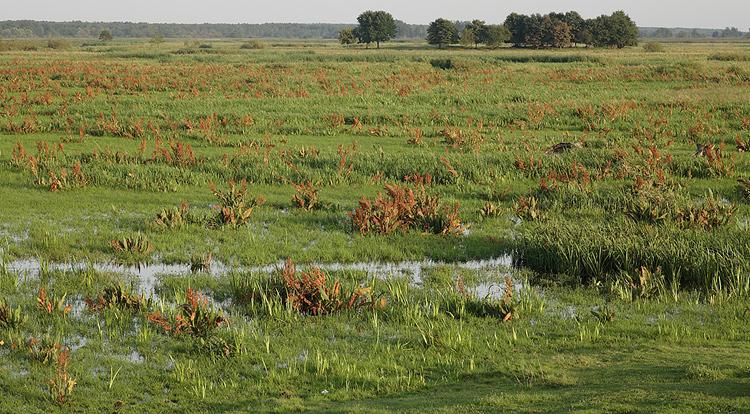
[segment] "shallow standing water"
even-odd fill
[[[389,262],[327,263],[313,263],[299,266],[303,268],[316,267],[329,272],[354,271],[364,272],[370,277],[385,278],[397,276],[409,276],[413,284],[421,284],[424,271],[440,267],[448,267],[455,270],[496,271],[503,275],[508,274],[513,264],[512,256],[505,255],[496,258],[461,262],[446,262],[429,260],[417,261]],[[126,274],[135,276],[139,282],[138,287],[144,295],[154,295],[159,275],[182,275],[191,273],[190,264],[161,264],[121,265],[113,263],[46,263],[36,259],[25,259],[5,263],[7,271],[18,273],[22,277],[38,277],[42,269],[55,270],[80,270],[93,269],[98,272]],[[283,268],[285,262],[281,261],[272,265],[256,266],[230,266],[221,262],[213,262],[208,273],[217,277],[233,272],[250,273],[265,273],[270,274]],[[499,287],[491,282],[475,287],[476,294],[480,296],[496,295]]]

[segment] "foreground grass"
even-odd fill
[[[268,275],[238,274],[216,277],[186,275],[163,277],[156,291],[163,293],[152,309],[167,310],[185,300],[183,288],[190,285],[222,303],[228,323],[214,333],[233,349],[228,357],[210,345],[216,341],[164,335],[141,314],[112,308],[101,313],[81,307],[81,298],[92,297],[122,276],[85,271],[54,272],[18,283],[16,273],[2,276],[6,302],[22,308],[28,320],[18,328],[0,330],[3,341],[0,386],[4,392],[0,410],[48,411],[54,406],[45,387],[55,366],[34,359],[20,339],[9,349],[15,338],[49,338],[74,349],[69,371],[78,383],[61,412],[117,411],[124,412],[246,412],[324,411],[329,412],[453,412],[459,409],[474,412],[739,412],[750,409],[750,396],[746,392],[750,378],[747,316],[750,302],[738,292],[681,293],[630,302],[603,288],[537,287],[518,297],[516,316],[508,322],[472,313],[473,300],[455,297],[456,274],[446,267],[426,274],[422,287],[412,287],[402,278],[375,283],[376,291],[389,300],[385,310],[346,311],[332,316],[303,316],[272,298],[262,304],[242,301]],[[35,303],[37,287],[45,285],[50,295],[66,295],[74,310],[66,317],[41,311]],[[481,281],[498,279],[491,273],[462,283],[469,289]],[[361,273],[336,274],[343,280],[361,280]],[[607,309],[612,318],[594,316],[599,309]]]

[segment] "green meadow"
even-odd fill
[[[750,206],[750,43],[665,43],[661,52],[648,53],[643,48],[542,50],[465,48],[433,49],[419,43],[395,42],[374,50],[322,41],[267,41],[253,44],[226,40],[148,42],[118,40],[47,49],[46,42],[20,41],[0,53],[0,390],[1,412],[491,412],[664,413],[750,412]]]

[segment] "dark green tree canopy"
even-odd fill
[[[481,43],[487,43],[487,26],[485,21],[481,20],[474,20],[466,26],[463,33],[468,35],[470,32],[473,37],[475,46]],[[463,40],[463,34],[462,36],[462,42]]]
[[[459,36],[456,24],[448,20],[441,18],[431,22],[427,30],[428,31],[427,40],[430,45],[436,45],[441,48],[459,41]]]
[[[366,11],[357,18],[359,24],[354,33],[361,43],[369,44],[376,43],[379,49],[381,43],[392,39],[396,36],[397,30],[397,26],[396,22],[391,14],[384,11]]]
[[[604,15],[592,20],[583,19],[580,14],[574,11],[570,11],[566,13],[550,13],[546,15],[534,14],[529,16],[513,13],[507,17],[504,25],[511,32],[510,41],[517,47],[568,47],[575,43],[589,45],[621,48],[627,46],[637,45],[638,29],[634,22],[622,11],[616,12],[609,16]]]
[[[613,47],[622,48],[628,46],[635,46],[638,42],[638,29],[635,23],[622,11],[618,11],[609,16],[603,15],[594,19],[591,23],[591,29],[592,42],[595,46],[604,47]]]

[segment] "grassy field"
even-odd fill
[[[1,412],[253,412],[257,411],[402,412],[750,412],[750,222],[750,43],[667,43],[662,53],[645,53],[643,48],[544,50],[433,50],[416,43],[394,43],[381,50],[347,49],[330,42],[267,41],[261,50],[236,40],[152,43],[132,41],[80,44],[58,51],[29,43],[0,53],[0,391]]]

